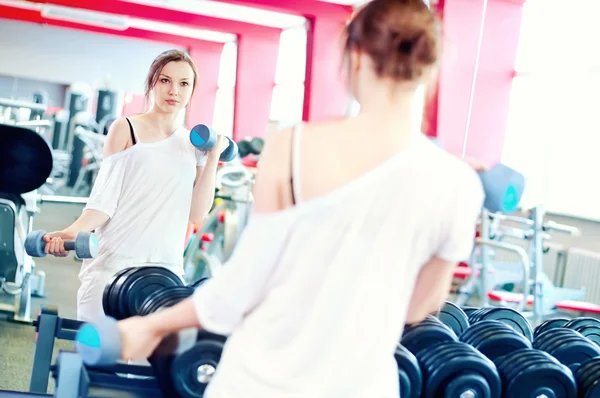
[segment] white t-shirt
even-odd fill
[[[217,370],[204,395],[208,398],[398,398],[399,382],[394,352],[401,336],[414,283],[421,267],[434,255],[457,263],[468,258],[472,249],[477,219],[483,204],[483,190],[477,175],[465,162],[445,152],[420,134],[409,147],[362,176],[327,195],[299,203],[294,207],[272,214],[253,214],[231,258],[219,273],[196,290],[194,300],[199,322],[208,331],[229,335]],[[295,180],[299,182],[298,167],[293,171]]]
[[[110,217],[109,221],[95,231],[99,239],[100,247],[98,255],[93,259],[84,259],[80,274],[80,278],[97,268],[116,270],[133,265],[157,263],[171,265],[183,273],[182,267],[185,236],[189,219],[193,189],[197,165],[204,166],[207,158],[205,153],[195,150],[189,139],[189,131],[181,127],[167,138],[157,142],[148,143],[139,141],[134,145],[103,160],[88,202],[85,208],[101,211]]]

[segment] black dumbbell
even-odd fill
[[[583,363],[595,357],[600,357],[600,348],[593,342],[585,337],[581,333],[569,328],[564,327],[550,329],[540,333],[533,343],[533,347],[539,350],[546,352],[573,371],[574,371]]]
[[[64,246],[65,250],[70,251],[75,250],[77,256],[82,259],[89,258],[93,258],[98,255],[99,247],[99,242],[95,234],[88,232],[82,232],[77,235],[75,240],[64,240]],[[27,254],[33,257],[46,257],[45,249],[46,243],[43,238],[48,232],[41,230],[37,230],[28,234],[24,244]]]
[[[502,381],[504,398],[541,397],[558,397],[573,398],[577,397],[577,389],[574,377],[570,369],[547,353],[536,349],[528,348],[523,348],[504,356],[499,357],[494,360]]]
[[[211,128],[203,124],[199,124],[192,128],[190,132],[190,141],[194,147],[201,151],[206,152],[210,151],[216,144],[218,136]],[[238,154],[238,145],[228,137],[226,137],[229,143],[228,147],[220,154],[219,160],[223,162],[228,162],[236,158]]]
[[[401,345],[405,347],[416,356],[422,372],[423,384],[422,396],[431,397],[459,397],[470,392],[470,396],[482,397],[499,398],[501,390],[500,379],[493,362],[473,347],[465,343],[457,341],[457,336],[451,329],[434,316],[428,316],[425,320],[417,324],[407,326],[401,340]]]
[[[163,288],[178,287],[183,287],[183,281],[174,273],[165,267],[153,266],[146,266],[144,267],[134,267],[126,268],[116,273],[107,284],[103,293],[102,303],[104,312],[106,316],[120,320],[139,315],[144,305],[152,305],[146,302],[148,298],[161,294]],[[192,294],[193,288],[184,287]]]
[[[472,325],[477,322],[485,320],[497,320],[506,324],[518,332],[524,335],[528,340],[533,341],[533,330],[530,324],[525,317],[516,310],[506,307],[488,307],[486,308],[481,308],[470,313],[469,318],[469,323]]]

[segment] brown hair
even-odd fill
[[[145,85],[145,94],[146,98],[149,98],[150,90],[154,87],[158,80],[162,70],[169,62],[178,62],[182,61],[188,63],[192,69],[194,76],[192,91],[195,89],[197,77],[197,69],[192,59],[186,52],[179,50],[167,50],[156,57],[150,67]]]
[[[353,49],[366,52],[374,62],[376,74],[380,77],[388,77],[398,81],[413,81],[421,78],[429,68],[434,67],[439,60],[441,43],[440,27],[436,16],[422,0],[372,0],[356,13],[354,17],[346,27],[346,41],[344,50],[346,57]]]

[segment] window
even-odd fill
[[[522,204],[525,209],[538,204],[543,204],[547,211],[591,219],[600,220],[600,190],[593,182],[600,163],[596,155],[600,142],[600,121],[597,116],[600,106],[600,51],[596,51],[600,28],[594,21],[596,11],[600,11],[600,2],[592,0],[575,0],[569,3],[557,0],[531,0],[525,3],[519,48],[517,56],[517,74],[513,81],[509,117],[502,158],[502,162],[520,171],[525,175],[527,185]]]
[[[233,135],[234,112],[235,104],[235,92],[237,61],[237,44],[234,42],[229,42],[224,45],[221,57],[218,80],[218,85],[213,120],[213,125],[215,130],[230,137]]]
[[[280,38],[280,42],[275,77],[275,86],[273,92],[270,118],[281,127],[294,124],[301,121],[302,117],[304,102],[304,87],[306,64],[306,55],[307,37],[306,26],[301,26],[287,29],[282,31]]]

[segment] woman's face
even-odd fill
[[[192,67],[186,61],[173,61],[166,64],[163,68],[153,89],[154,99],[155,105],[167,113],[174,113],[186,107],[192,95],[194,80],[194,75]]]

